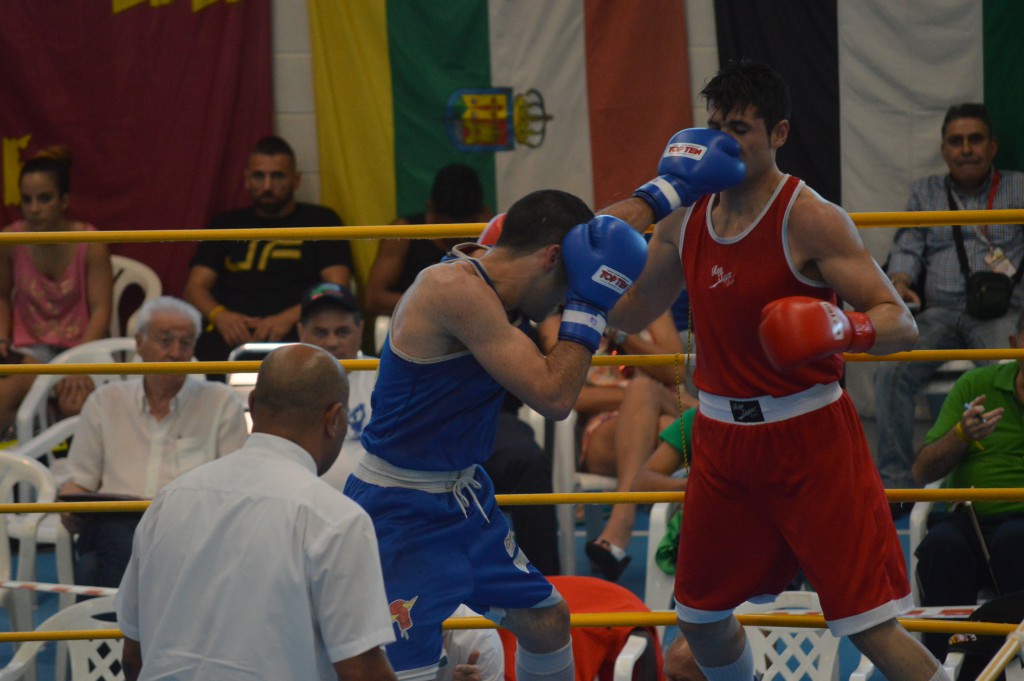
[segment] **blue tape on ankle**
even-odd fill
[[[746,640],[744,649],[739,657],[733,662],[726,665],[714,667],[705,667],[698,664],[709,681],[752,681],[754,674],[754,662],[749,640]]]
[[[544,676],[556,673],[565,669],[573,664],[572,646],[571,641],[558,650],[548,653],[534,653],[526,650],[521,646],[517,646],[516,657],[517,679],[523,679],[524,672],[528,675]]]

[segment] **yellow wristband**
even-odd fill
[[[959,439],[964,442],[969,444],[972,442],[967,436],[963,429],[962,424],[959,420],[954,429],[954,435]]]
[[[980,441],[970,439],[965,432],[960,421],[958,421],[954,429],[954,435],[963,442],[969,445],[975,445],[980,451],[985,449]]]
[[[206,329],[207,332],[211,332],[215,329],[214,320],[218,314],[222,313],[226,309],[224,305],[218,305],[214,308],[213,308],[207,316],[208,322]]]

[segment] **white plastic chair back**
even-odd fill
[[[576,427],[578,416],[574,409],[563,421],[550,422],[554,430],[552,455],[553,461],[553,492],[558,493],[589,492],[602,492],[615,491],[617,484],[617,478],[578,471],[577,466],[578,439]],[[562,574],[578,574],[575,558],[575,532],[576,518],[574,506],[570,504],[563,504],[558,506],[556,511],[559,530],[559,544]],[[587,505],[584,510],[589,524],[593,524],[595,505]]]
[[[123,645],[120,639],[66,641],[71,661],[71,678],[77,681],[121,681],[124,677],[120,664]],[[114,596],[106,596],[77,603],[53,615],[38,626],[35,631],[44,632],[53,631],[117,629],[116,621],[96,619],[98,615],[107,615],[115,613]],[[11,681],[24,678],[45,642],[33,641],[23,644],[6,667],[0,670],[0,681]]]
[[[227,382],[241,400],[244,406],[244,413],[248,431],[252,432],[252,420],[248,404],[248,397],[255,385],[258,373],[254,372],[247,372],[243,373],[227,373]],[[272,351],[290,343],[276,342],[250,342],[236,347],[229,352],[228,361],[261,361]]]
[[[658,503],[653,505],[650,512],[646,560],[644,603],[652,611],[670,610],[674,608],[673,594],[674,588],[674,575],[665,573],[657,564],[656,555],[659,544],[666,533],[668,522],[681,506],[678,502]],[[664,626],[656,628],[660,637],[664,638]]]
[[[927,525],[928,517],[934,506],[934,502],[920,501],[914,503],[909,519],[909,578],[913,602],[917,606],[921,606],[921,588],[917,577],[918,559],[916,552],[917,548],[927,533]],[[927,484],[927,488],[935,488],[939,486],[940,482]]]
[[[631,634],[616,658],[613,674],[613,681],[632,681],[635,669],[647,649],[648,639],[643,635]]]
[[[30,629],[32,625],[29,600],[29,592],[11,589],[0,589],[0,607],[6,609],[12,631],[24,631]],[[0,521],[0,579],[7,580],[12,579],[12,559],[10,551],[10,543],[6,523]]]
[[[227,361],[261,361],[272,351],[290,343],[274,342],[249,342],[233,348],[228,355]],[[245,398],[254,386],[257,376],[257,372],[231,373],[227,375],[227,382],[241,397]]]
[[[120,322],[120,303],[126,291],[133,286],[138,286],[143,292],[143,303],[156,298],[162,294],[162,284],[157,274],[150,267],[139,261],[121,255],[111,255],[111,262],[113,277],[113,305],[111,317],[110,337],[130,336],[134,334],[138,311],[134,311],[127,319],[123,328]]]
[[[34,501],[43,503],[55,501],[58,487],[51,470],[39,462],[55,447],[73,434],[79,420],[78,416],[65,419],[23,444],[0,453],[0,501],[13,502],[13,489],[18,486],[21,502]],[[6,514],[6,527],[11,536],[19,540],[19,559],[17,577],[19,581],[36,581],[36,558],[39,544],[54,546],[58,582],[73,584],[72,538],[60,522],[58,514],[28,514]],[[62,594],[59,598],[60,608],[64,607],[73,601],[72,595]]]
[[[26,442],[36,434],[51,425],[48,414],[47,405],[53,386],[65,376],[58,375],[41,375],[37,376],[18,409],[16,419],[17,438],[19,442]],[[75,363],[103,363],[129,361],[137,361],[135,339],[126,337],[118,337],[87,342],[64,351],[51,360],[50,364]],[[96,387],[111,381],[123,379],[128,377],[117,375],[90,375]],[[47,462],[52,465],[52,457],[47,457]]]
[[[756,670],[762,674],[762,681],[777,679],[788,681],[839,681],[839,663],[838,656],[840,641],[826,629],[746,626],[745,630],[753,652]],[[806,591],[788,591],[781,593],[774,602],[765,604],[744,603],[735,609],[736,614],[764,613],[783,608],[793,608],[816,612],[821,610],[817,593]]]

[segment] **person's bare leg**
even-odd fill
[[[753,656],[743,628],[734,616],[730,616],[716,622],[698,624],[677,622],[704,676],[710,681],[752,681],[754,670]]]
[[[631,492],[634,479],[656,445],[660,422],[665,409],[663,394],[665,390],[661,384],[643,375],[639,375],[630,381],[620,406],[614,434],[615,469],[614,474],[617,479],[616,492]],[[624,549],[629,544],[636,516],[636,504],[615,504],[612,508],[610,517],[597,541],[605,540]]]
[[[664,655],[664,673],[667,681],[706,681],[706,677],[700,669],[685,637],[680,635],[670,643]]]
[[[510,609],[502,620],[501,625],[513,633],[517,637],[516,670],[517,678],[523,681],[573,681],[575,675],[569,625],[569,610],[567,604],[563,601],[551,607],[524,609]]]
[[[18,409],[35,380],[35,375],[25,374],[23,375],[9,375],[0,377],[0,437],[15,425]],[[27,357],[25,363],[38,363]]]
[[[859,633],[850,635],[850,639],[858,649],[871,660],[888,681],[949,681],[948,676],[935,657],[894,619],[884,622]]]

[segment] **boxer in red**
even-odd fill
[[[693,433],[693,465],[688,484],[675,591],[679,624],[709,681],[751,681],[754,662],[741,626],[731,612],[740,603],[780,593],[800,567],[819,594],[832,633],[849,636],[890,681],[941,681],[947,678],[936,659],[898,624],[895,617],[911,605],[904,559],[855,408],[840,386],[844,351],[884,354],[912,348],[918,335],[913,317],[861,241],[849,215],[795,178],[779,171],[775,153],[786,141],[790,129],[788,89],[779,75],[766,65],[743,62],[725,67],[701,92],[708,102],[708,127],[728,134],[747,168],[743,182],[688,205],[675,199],[672,180],[679,157],[703,154],[702,146],[671,140],[659,165],[659,177],[613,208],[619,216],[646,209],[657,223],[643,274],[609,316],[609,324],[628,331],[640,329],[671,304],[686,281],[699,356],[693,380],[700,391],[700,406]],[[843,312],[837,299],[847,301],[856,311]]]

